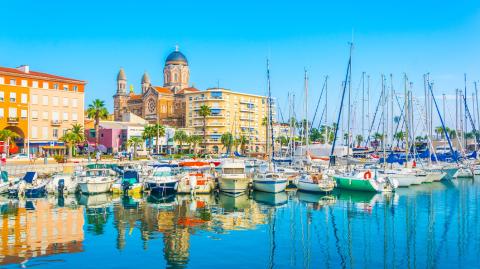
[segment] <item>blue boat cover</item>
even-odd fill
[[[27,172],[24,177],[23,180],[28,183],[33,183],[33,182],[37,177],[37,173],[35,172]]]
[[[247,157],[245,155],[241,155],[239,152],[235,151],[234,154],[236,157]]]

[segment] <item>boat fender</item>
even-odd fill
[[[365,172],[364,175],[364,179],[371,179],[372,175],[370,170],[369,170]]]
[[[416,168],[416,161],[414,160],[412,164],[412,168]]]

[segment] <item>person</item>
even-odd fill
[[[1,155],[1,163],[2,165],[6,165],[6,154],[4,151]]]
[[[97,164],[100,160],[100,156],[101,157],[100,151],[97,151],[96,154],[96,162]]]

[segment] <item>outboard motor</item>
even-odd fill
[[[60,179],[58,182],[58,184],[57,188],[59,196],[63,196],[65,188],[65,183],[64,179]]]
[[[130,183],[128,181],[124,180],[123,182],[122,180],[122,187],[124,196],[128,196],[128,191],[130,188]]]

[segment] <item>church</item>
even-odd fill
[[[117,76],[117,90],[114,96],[114,121],[121,121],[124,114],[130,112],[144,119],[153,124],[157,123],[168,126],[180,128],[185,127],[185,116],[186,111],[185,98],[185,93],[198,92],[198,89],[189,86],[189,81],[190,73],[187,59],[184,54],[179,51],[177,47],[166,59],[163,72],[164,80],[163,86],[156,86],[152,85],[148,73],[144,73],[141,79],[141,93],[137,94],[134,92],[132,85],[127,92],[127,77],[122,67]]]

